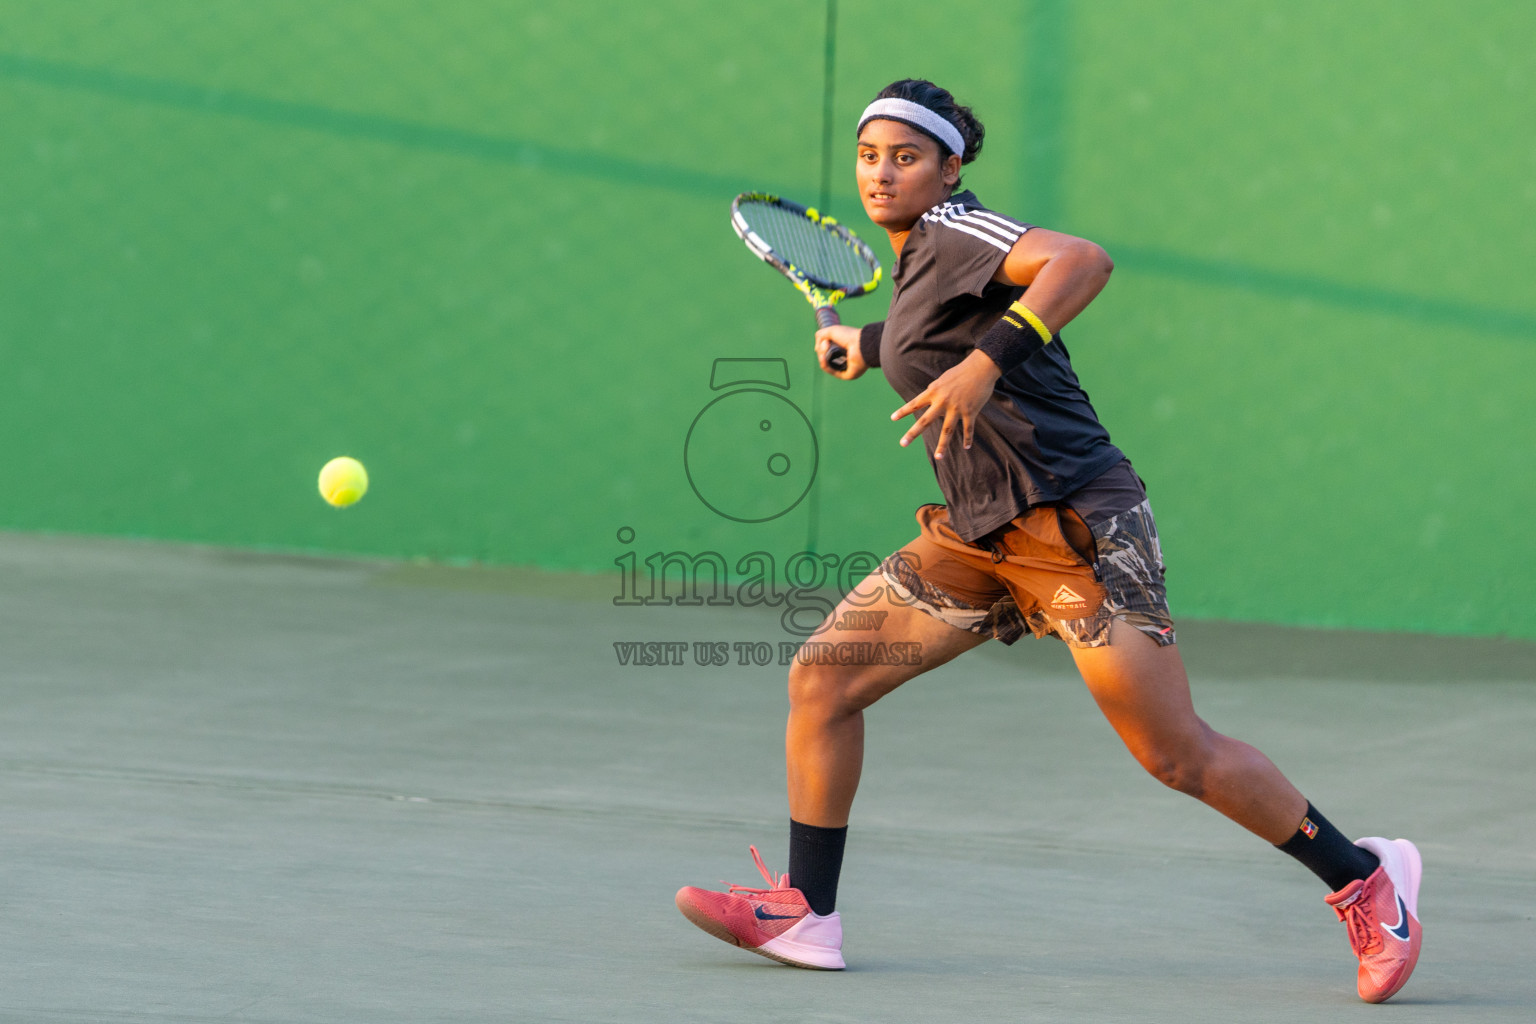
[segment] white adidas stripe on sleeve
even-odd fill
[[[1011,243],[1017,240],[1021,233],[1020,231],[974,216],[974,211],[970,213],[964,213],[954,217],[945,219],[955,223],[963,222],[973,227],[985,230]]]
[[[969,209],[960,204],[946,202],[923,214],[924,221],[941,224],[981,239],[1005,252],[1009,251],[1028,227],[985,210]]]
[[[1021,223],[986,210],[968,210],[968,216],[977,217],[997,222],[1017,237],[1027,230],[1027,226]]]
[[[993,235],[955,221],[940,220],[936,222],[951,228],[974,236],[981,239],[1005,252],[1009,252],[1012,247],[1010,243],[1004,241]]]

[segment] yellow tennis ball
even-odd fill
[[[319,492],[326,502],[336,507],[346,507],[355,503],[366,493],[368,486],[368,477],[364,466],[355,459],[343,456],[335,458],[326,463],[319,475]]]

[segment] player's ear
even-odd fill
[[[951,153],[945,157],[941,168],[942,180],[946,187],[952,189],[957,186],[960,180],[962,160],[959,155]]]

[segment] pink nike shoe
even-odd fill
[[[1358,990],[1361,999],[1371,1003],[1381,1003],[1400,991],[1415,968],[1421,948],[1421,926],[1417,916],[1417,901],[1423,865],[1417,849],[1409,840],[1372,837],[1359,840],[1355,844],[1377,855],[1381,865],[1365,881],[1357,880],[1325,899],[1346,926],[1351,947],[1359,959]]]
[[[791,887],[788,874],[776,877],[767,869],[755,846],[750,848],[755,863],[769,886],[763,889],[731,884],[725,893],[690,886],[679,889],[675,900],[680,911],[694,924],[717,938],[769,958],[796,967],[825,970],[840,970],[846,967],[840,951],[842,939],[840,916],[836,912],[823,917],[813,913],[800,890]]]

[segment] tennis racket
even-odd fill
[[[870,247],[832,217],[776,196],[762,193],[742,193],[732,201],[732,226],[749,250],[786,276],[814,307],[818,329],[841,323],[835,308],[839,301],[876,290],[883,274],[880,263]],[[834,344],[828,352],[828,365],[837,371],[847,368],[846,350]]]

